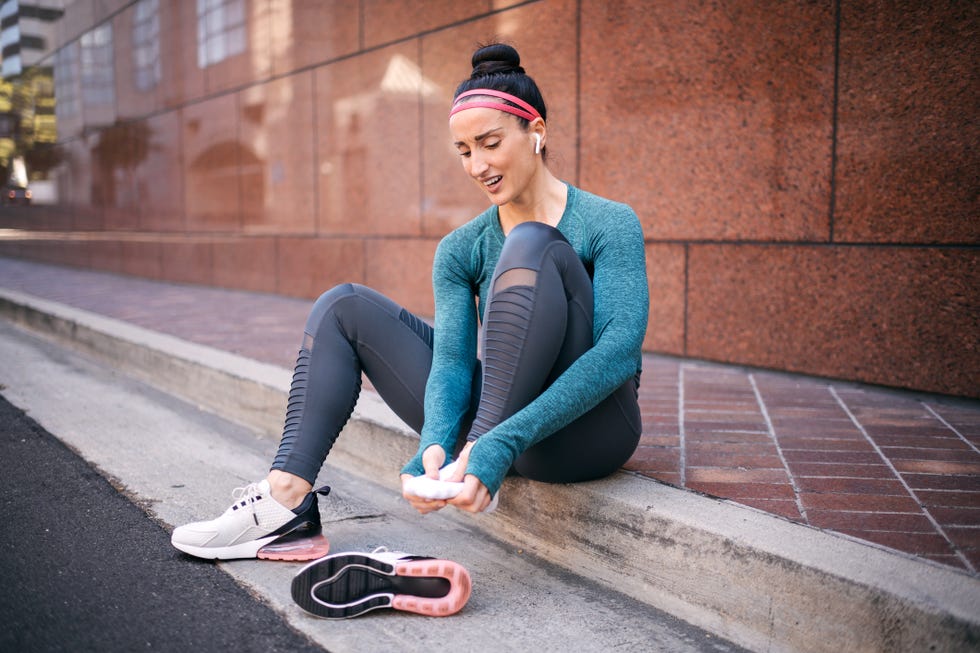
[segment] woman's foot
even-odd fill
[[[422,475],[410,478],[404,485],[404,489],[415,496],[430,500],[446,500],[454,498],[464,490],[464,483],[448,480],[456,476],[456,471],[459,465],[458,459],[439,470],[439,479],[435,479]],[[497,508],[499,492],[493,496],[491,502],[482,512],[487,513],[493,512]]]
[[[308,493],[299,506],[291,510],[272,497],[268,479],[234,490],[236,501],[219,517],[211,521],[197,522],[178,527],[173,532],[171,540],[174,547],[193,556],[208,559],[258,558],[262,559],[304,561],[316,559],[327,554],[330,545],[323,536],[317,498],[317,494],[328,495],[329,486]]]
[[[289,509],[294,510],[301,505],[306,498],[313,490],[313,486],[303,478],[281,470],[273,469],[269,473],[266,479],[271,489],[271,494],[276,501]]]

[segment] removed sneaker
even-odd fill
[[[329,543],[323,535],[317,499],[317,493],[326,496],[331,489],[325,486],[308,494],[301,505],[294,510],[290,510],[271,497],[268,481],[264,480],[233,491],[237,501],[219,517],[210,521],[193,523],[178,527],[173,532],[171,540],[174,547],[193,556],[209,559],[259,558],[272,560],[307,561],[322,557],[329,552]]]
[[[446,616],[456,613],[466,604],[471,592],[470,576],[465,568],[455,562],[378,549],[371,553],[341,553],[328,556],[305,566],[292,581],[291,591],[294,601],[307,612],[323,618],[338,619],[354,617],[375,609],[388,608],[431,616]]]

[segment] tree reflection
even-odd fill
[[[29,180],[43,178],[62,161],[62,153],[57,143],[53,73],[51,66],[35,66],[25,70],[22,74],[0,81],[0,172],[5,183],[9,179],[11,163],[15,158],[22,158],[26,166]]]
[[[92,149],[93,173],[93,200],[101,201],[106,205],[114,205],[116,198],[116,189],[117,173],[130,181],[134,170],[144,161],[154,147],[151,143],[152,132],[144,121],[124,122],[117,122],[113,125],[99,131],[97,143]]]

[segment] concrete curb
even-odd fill
[[[546,485],[513,478],[505,482],[497,512],[473,517],[450,510],[455,519],[533,552],[580,575],[588,577],[753,650],[831,651],[962,650],[980,643],[980,579],[940,565],[791,522],[733,503],[702,496],[627,473],[620,473],[604,481],[573,485]],[[0,315],[94,357],[121,371],[258,431],[278,438],[291,372],[84,311],[7,290],[0,290]],[[331,456],[331,464],[398,489],[397,469],[415,450],[416,440],[375,394],[366,391]]]

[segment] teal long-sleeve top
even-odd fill
[[[593,346],[529,404],[480,437],[471,450],[466,472],[475,476],[495,495],[515,459],[530,447],[590,410],[641,369],[641,345],[645,334],[649,302],[642,230],[637,216],[630,207],[569,186],[565,211],[557,225],[593,278],[594,304]],[[424,473],[421,458],[423,450],[436,443],[451,457],[463,420],[471,405],[472,382],[477,360],[478,316],[484,315],[489,286],[505,238],[500,223],[496,205],[447,235],[438,245],[433,266],[435,309],[433,360],[424,398],[425,419],[418,452],[401,471],[415,476]]]

